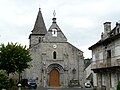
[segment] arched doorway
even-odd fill
[[[60,85],[60,79],[59,81],[60,76],[59,71],[55,68],[53,68],[50,73],[49,80],[49,86],[52,87],[59,87]]]

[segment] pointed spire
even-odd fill
[[[52,18],[54,24],[55,22],[56,24],[56,17],[55,19],[56,13],[54,9],[53,16],[53,20]]]
[[[36,19],[34,27],[32,31],[32,34],[46,34],[47,32],[45,24],[42,16],[41,9],[40,7],[38,13],[38,14]]]

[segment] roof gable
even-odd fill
[[[51,19],[53,20],[52,24],[49,29],[46,35],[45,34],[45,38],[44,41],[49,42],[67,42],[67,39],[59,27],[56,22],[56,18]],[[54,34],[55,34],[55,35],[54,36]]]

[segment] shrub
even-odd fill
[[[95,86],[94,85],[93,90],[97,90],[97,86]]]
[[[6,71],[0,70],[0,90],[4,88],[5,90],[7,88],[8,84],[8,77]]]
[[[117,85],[117,90],[120,90],[120,80]]]

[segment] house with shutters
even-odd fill
[[[118,83],[120,80],[120,23],[117,22],[115,27],[112,30],[111,27],[111,22],[105,22],[104,25],[104,32],[101,34],[101,38],[98,42],[93,45],[89,47],[89,50],[92,50],[92,62],[91,69],[92,69],[94,73],[93,78],[93,82],[94,86],[98,87],[97,88],[97,90],[117,90],[116,87]]]

